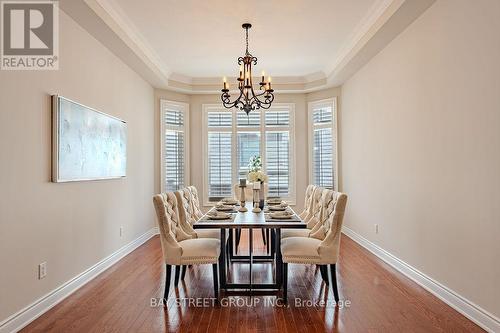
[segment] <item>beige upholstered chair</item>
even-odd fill
[[[192,205],[193,215],[197,220],[201,218],[204,214],[201,209],[198,192],[195,186],[189,186],[188,189],[190,191],[191,195],[191,201]]]
[[[179,215],[181,226],[186,233],[191,235],[195,238],[211,238],[220,239],[220,233],[218,229],[206,229],[194,230],[192,226],[199,218],[195,212],[193,201],[193,196],[191,191],[187,188],[183,188],[183,189],[176,191],[175,195],[179,204]]]
[[[164,294],[164,303],[167,300],[169,291],[171,276],[171,267],[176,266],[175,277],[175,285],[177,286],[179,279],[179,267],[183,267],[182,276],[184,280],[186,265],[199,264],[212,264],[213,270],[214,292],[216,298],[218,298],[218,275],[217,266],[220,250],[220,244],[219,240],[211,238],[195,238],[184,232],[180,224],[177,200],[174,193],[164,193],[153,196],[153,201],[158,219],[161,243],[164,260],[166,264],[166,278]]]
[[[320,213],[321,215],[322,200],[323,194],[327,192],[324,191],[330,191],[320,187],[315,187],[310,197],[309,209],[305,214],[301,213],[304,217],[300,217],[307,223],[307,227],[304,229],[283,229],[281,232],[281,237],[282,239],[290,237],[308,237],[311,231],[321,218]]]
[[[299,217],[304,220],[307,217],[311,215],[312,200],[312,196],[316,187],[315,185],[308,185],[306,189],[305,196],[305,202],[303,211],[299,214]]]
[[[327,190],[328,204],[322,208],[321,220],[315,232],[308,237],[290,237],[281,240],[281,249],[283,261],[283,278],[284,300],[287,301],[287,275],[288,263],[301,264],[315,264],[320,265],[321,270],[324,280],[326,272],[326,283],[328,280],[328,274],[327,265],[330,265],[331,276],[335,300],[337,303],[339,299],[336,277],[336,265],[339,254],[341,231],[344,213],[347,201],[347,195],[343,193]]]

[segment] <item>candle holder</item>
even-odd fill
[[[246,195],[245,191],[246,185],[244,185],[240,184],[240,205],[239,212],[246,212],[249,210],[245,207],[246,203]]]
[[[252,211],[252,212],[256,213],[260,213],[261,212],[261,208],[259,206],[260,197],[259,193],[260,189],[260,183],[257,182],[253,184],[253,203],[254,207]]]
[[[261,208],[260,210],[259,206],[257,202],[255,203],[254,204],[254,209],[253,207],[252,212],[256,213],[260,213],[261,212]]]

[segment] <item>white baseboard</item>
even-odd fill
[[[70,295],[78,289],[87,283],[141,245],[158,233],[158,227],[154,227],[145,233],[113,253],[85,271],[68,281],[31,304],[0,323],[0,333],[4,333],[17,332]]]
[[[344,226],[342,232],[356,242],[381,259],[415,282],[434,295],[488,332],[500,332],[500,319],[438,282],[434,280],[375,244],[355,232]]]

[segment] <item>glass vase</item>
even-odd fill
[[[264,208],[265,199],[265,195],[264,182],[260,182],[261,184],[260,190],[259,193],[259,208],[262,209]]]

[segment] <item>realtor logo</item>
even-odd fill
[[[55,1],[1,1],[1,55],[0,68],[3,70],[58,70],[58,3]]]

